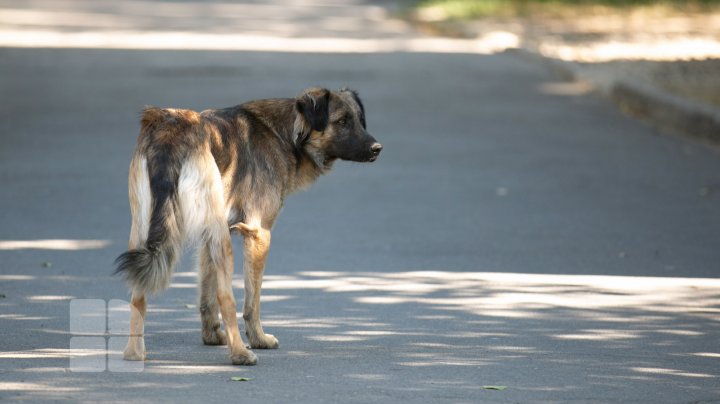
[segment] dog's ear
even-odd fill
[[[345,88],[340,91],[346,91],[350,92],[354,100],[358,105],[360,109],[360,116],[359,116],[361,124],[364,129],[367,129],[367,127],[365,115],[365,109],[357,91]]]
[[[329,104],[330,92],[326,89],[315,88],[307,90],[300,96],[296,100],[296,108],[299,115],[305,122],[304,128],[296,134],[296,145],[301,146],[305,141],[312,131],[324,131],[327,126],[329,118]]]

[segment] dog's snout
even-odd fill
[[[374,155],[378,155],[381,151],[383,147],[381,144],[376,142],[377,143],[372,144],[371,149]]]

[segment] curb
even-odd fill
[[[634,84],[619,80],[613,84],[609,97],[623,110],[632,115],[652,122],[663,128],[704,141],[710,142],[716,145],[720,144],[720,112],[706,105],[691,101],[648,86]]]

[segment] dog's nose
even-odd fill
[[[372,151],[374,155],[378,155],[381,151],[383,147],[380,143],[374,143],[371,147],[371,151]]]

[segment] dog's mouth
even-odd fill
[[[350,158],[343,158],[343,160],[360,163],[368,163],[373,162],[377,160],[379,156],[376,153],[375,155],[367,156],[358,156]]]
[[[336,158],[325,158],[323,162],[323,168],[327,170],[331,169],[333,164],[336,160]]]

